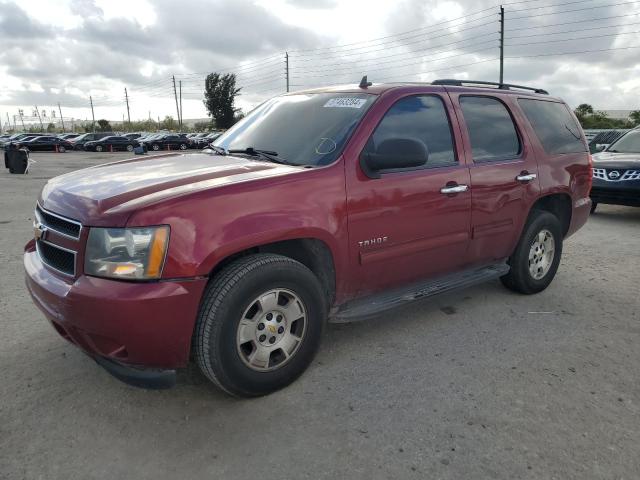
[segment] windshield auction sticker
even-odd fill
[[[329,99],[324,105],[324,107],[343,108],[360,108],[366,103],[366,99],[361,98],[347,97],[338,97]]]

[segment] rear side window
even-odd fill
[[[443,167],[457,164],[455,156],[450,124],[443,101],[438,96],[427,95],[408,97],[398,100],[386,113],[364,149],[373,152],[386,140],[394,138],[406,138],[419,141],[426,146],[429,156],[425,168]]]
[[[547,155],[586,152],[586,147],[582,139],[580,129],[569,112],[565,104],[561,103],[530,99],[518,99],[519,104],[533,128]]]
[[[505,160],[516,157],[520,154],[521,150],[519,138],[511,116],[504,104],[495,98],[477,96],[460,96],[460,103],[469,134],[474,162],[484,162]]]

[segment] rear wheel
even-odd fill
[[[97,145],[95,148],[96,153],[97,152],[101,152],[103,151],[103,147],[101,145]]]
[[[181,150],[185,150],[187,149],[187,145],[183,143],[182,142],[179,146],[179,147]]]
[[[59,145],[58,148],[58,152],[63,153],[67,152],[66,151],[66,149],[63,145]]]
[[[128,152],[132,152],[134,149],[133,145],[130,144],[126,146],[126,149]]]
[[[153,144],[152,147],[152,148],[154,151],[158,151],[160,148],[161,147],[157,144]]]
[[[294,381],[309,365],[318,349],[327,312],[326,302],[319,281],[307,267],[287,257],[269,254],[249,255],[232,263],[212,280],[205,291],[195,330],[193,344],[198,365],[208,378],[225,391],[233,395],[247,397],[264,395],[284,387]]]
[[[525,294],[537,293],[548,287],[557,272],[562,252],[562,231],[560,223],[556,216],[546,211],[534,211],[525,228],[518,244],[508,262],[511,267],[509,273],[501,278],[503,284],[510,289]]]

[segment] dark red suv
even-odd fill
[[[26,245],[24,260],[29,291],[59,334],[85,351],[114,375],[132,384],[161,387],[173,384],[176,370],[194,359],[207,377],[230,394],[244,396],[263,395],[289,384],[307,368],[319,346],[325,321],[344,322],[368,317],[408,302],[497,277],[510,289],[530,295],[548,287],[558,268],[564,239],[583,225],[589,216],[592,174],[586,140],[568,105],[540,90],[508,85],[448,80],[425,84],[359,85],[312,90],[279,96],[263,103],[203,152],[138,158],[73,172],[48,181],[36,205],[35,238]]]

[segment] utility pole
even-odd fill
[[[129,103],[127,89],[125,86],[125,97],[127,109],[127,116],[129,125],[131,123],[130,118],[130,114]]]
[[[180,132],[182,132],[183,128],[183,116],[182,111],[183,113],[182,104],[182,82],[180,79],[179,84],[179,112],[180,110],[179,122]]]
[[[501,4],[500,9],[500,74],[499,83],[502,85],[504,81],[504,35],[505,25],[504,8]]]
[[[75,122],[73,116],[71,120],[72,124],[72,130],[70,131],[75,132]]]
[[[16,122],[16,115],[13,115],[14,132],[15,133],[17,129]],[[23,126],[23,131],[25,130],[24,127],[24,123]],[[7,118],[9,121],[8,115],[7,113]]]
[[[178,103],[178,99],[176,87],[175,76],[172,76],[173,85],[175,102],[176,102],[176,106],[178,121],[180,124],[180,111]]]
[[[61,111],[61,107],[59,102],[58,101],[58,105],[60,116],[62,127],[63,133],[65,132],[65,128],[63,116]]]
[[[24,131],[26,131],[26,128],[24,124],[23,111],[22,109],[19,109],[19,115],[21,122],[23,130]],[[15,114],[14,116],[14,128],[15,126]]]
[[[36,104],[36,106],[35,107],[37,115],[38,116],[41,127],[41,132],[45,133],[44,132],[44,129],[40,113],[39,109]]]
[[[3,128],[1,116],[0,117],[0,133],[3,133]]]
[[[92,100],[92,96],[90,96],[90,102],[92,114],[92,130],[94,134],[95,132],[95,120],[94,109]]]
[[[288,52],[285,52],[285,64],[286,84],[286,92],[289,92],[290,86],[289,87],[290,82],[289,71],[289,59]]]

